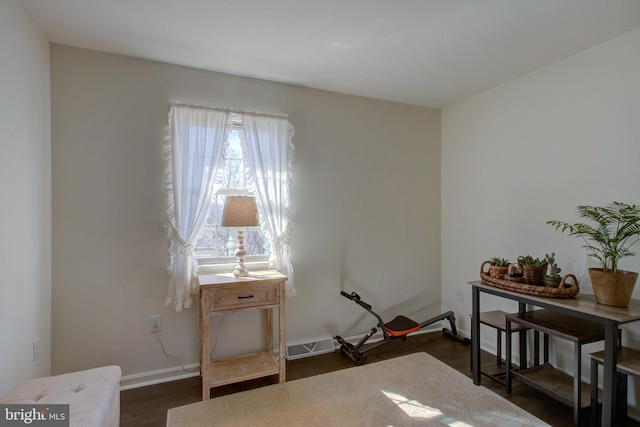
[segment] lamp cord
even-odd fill
[[[213,358],[213,354],[217,346],[220,332],[226,318],[226,314],[224,314],[220,323],[216,331],[215,341],[209,356],[209,360]]]
[[[167,354],[167,353],[163,344],[159,336],[159,332],[154,332],[153,334],[155,335],[162,349],[164,356],[177,360],[181,367],[183,371],[189,373],[194,372],[198,372],[200,371],[199,367],[197,368],[189,369],[185,368],[181,360],[176,356],[171,355]]]
[[[200,370],[199,368],[187,369],[182,362],[179,357],[172,355],[168,354],[159,336],[160,332],[152,332],[153,335],[155,335],[161,347],[163,353],[165,357],[171,358],[177,360],[181,368],[185,372],[190,373],[195,372],[199,372]],[[220,332],[222,326],[226,318],[226,315],[223,315],[220,323],[218,326],[216,333],[215,341],[209,357],[211,359],[216,348],[218,343],[218,339]]]

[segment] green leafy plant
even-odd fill
[[[548,265],[548,272],[549,272],[548,276],[556,278],[560,277],[559,272],[560,274],[561,270],[555,262],[555,253],[551,251],[551,254],[545,254],[545,259]]]
[[[518,263],[521,265],[527,265],[532,266],[539,267],[546,263],[545,259],[534,258],[530,255],[525,255],[527,256],[522,256],[518,257]]]
[[[506,258],[493,257],[489,260],[489,264],[492,266],[503,267],[507,267],[509,264],[509,260]]]
[[[603,207],[582,205],[575,208],[580,217],[591,221],[595,224],[579,223],[571,224],[556,220],[546,222],[563,233],[568,232],[569,236],[576,236],[581,238],[586,242],[582,247],[586,249],[588,255],[600,261],[603,271],[617,272],[619,261],[637,254],[629,249],[640,239],[640,207],[634,204],[632,205],[615,201]]]

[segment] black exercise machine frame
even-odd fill
[[[375,349],[391,341],[398,340],[405,341],[409,334],[432,324],[438,321],[448,320],[451,329],[443,328],[442,333],[459,340],[466,344],[470,343],[469,339],[458,335],[453,311],[448,311],[427,320],[419,324],[416,322],[403,316],[397,316],[391,322],[385,323],[381,316],[374,312],[371,305],[361,300],[361,297],[355,292],[349,293],[341,291],[342,296],[353,301],[377,319],[378,323],[373,327],[355,344],[351,344],[342,337],[338,335],[333,337],[341,345],[340,350],[356,364],[362,364],[366,358],[365,353]],[[399,332],[399,335],[391,335],[387,329],[394,323],[407,324],[413,326],[408,333]],[[365,345],[365,344],[379,329],[381,329],[383,335],[382,340]]]

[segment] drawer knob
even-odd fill
[[[253,295],[249,295],[247,296],[239,296],[236,298],[241,299],[249,299],[254,297]]]

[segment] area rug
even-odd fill
[[[167,415],[167,427],[224,426],[397,426],[547,426],[542,421],[486,388],[474,385],[471,379],[426,353],[416,353],[379,362],[219,397],[205,401],[170,409]]]

